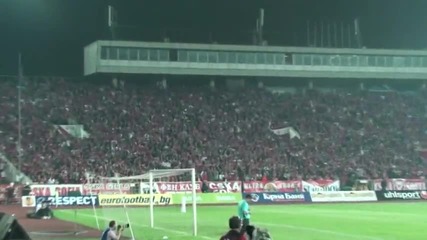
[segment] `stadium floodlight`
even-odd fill
[[[103,189],[98,191],[99,206],[92,208],[95,212],[94,217],[100,222],[106,224],[111,220],[115,220],[120,224],[129,224],[129,233],[133,239],[141,239],[146,231],[140,228],[150,228],[161,232],[165,231],[173,232],[185,235],[192,235],[197,236],[197,217],[196,190],[197,186],[195,168],[189,169],[176,169],[152,170],[145,174],[133,176],[115,177],[100,177],[100,183],[104,186],[109,186],[110,190]],[[170,193],[159,194],[157,186],[162,179],[181,175],[191,175],[191,188],[189,192],[177,193],[174,196]],[[191,216],[186,211],[185,206],[187,202],[192,204]],[[179,201],[173,203],[173,199],[179,199],[180,196],[183,206],[175,206]],[[172,223],[170,220],[175,215],[178,222]],[[90,189],[91,187],[96,184],[90,184]],[[121,194],[114,194],[113,191]],[[149,211],[144,211],[144,209],[149,209]],[[95,189],[90,190],[92,193]],[[149,216],[149,220],[145,218]]]

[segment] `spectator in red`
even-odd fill
[[[266,175],[263,175],[262,180],[261,178],[261,182],[265,185],[267,182],[268,184],[268,180]]]

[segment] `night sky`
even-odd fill
[[[96,40],[110,38],[106,26],[106,6],[111,2],[118,10],[119,24],[125,26],[118,30],[119,37],[125,40],[160,41],[166,35],[173,42],[203,42],[216,41],[220,43],[247,44],[251,42],[251,33],[254,29],[259,7],[265,8],[265,35],[270,45],[295,46],[307,46],[307,22],[352,23],[354,18],[359,17],[364,45],[368,48],[422,49],[427,47],[427,0],[419,0],[274,0],[255,1],[247,0],[132,0],[109,1],[104,0],[0,0],[0,75],[15,75],[17,71],[17,54],[22,51],[25,75],[82,76],[83,56],[83,47]]]

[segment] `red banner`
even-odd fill
[[[156,191],[160,193],[175,193],[192,192],[192,186],[191,182],[156,182],[155,184]],[[237,192],[241,192],[241,181],[237,181],[217,182],[210,181],[206,183],[210,192],[221,192],[226,193]],[[196,186],[196,192],[201,192],[202,183],[197,181]]]
[[[245,193],[266,192],[302,192],[302,181],[275,181],[264,183],[260,181],[253,181],[249,182],[244,182],[244,191]]]
[[[404,190],[426,190],[426,183],[424,179],[391,179],[387,180],[387,190],[395,191]],[[374,190],[377,191],[383,190],[381,184],[382,180],[380,179],[376,179],[378,180],[373,180],[374,182]]]
[[[58,196],[68,196],[69,192],[73,191],[76,192],[76,191],[81,193],[81,195],[87,195],[103,193],[104,194],[127,194],[131,193],[131,184],[127,183],[120,184],[120,188],[117,183],[96,183],[92,184],[86,184],[82,185],[80,184],[56,184],[48,185],[50,184],[42,185],[32,185],[31,188],[33,195],[38,196],[54,196],[58,193]]]
[[[241,181],[228,181],[226,182],[207,182],[210,193],[211,192],[229,193],[234,192],[241,192],[242,185]]]
[[[82,192],[82,185],[78,184],[51,184],[41,185],[37,184],[35,185],[31,185],[31,189],[32,195],[37,196],[54,196],[58,193],[58,196],[67,196],[71,192]]]

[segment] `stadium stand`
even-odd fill
[[[215,180],[223,176],[228,179],[243,178],[260,178],[264,175],[271,179],[303,179],[335,178],[345,181],[356,176],[363,178],[402,177],[417,177],[424,176],[421,159],[416,149],[421,148],[427,139],[427,127],[425,103],[427,95],[422,92],[404,93],[337,90],[329,92],[314,91],[303,91],[293,94],[274,94],[264,89],[246,89],[238,92],[222,91],[212,91],[208,88],[181,88],[162,90],[155,87],[128,85],[121,90],[108,85],[101,85],[55,79],[40,81],[25,81],[22,90],[22,125],[23,171],[37,182],[58,181],[62,183],[83,182],[85,170],[104,176],[111,175],[113,170],[125,175],[134,175],[156,168],[185,168],[195,165],[199,173],[203,171],[208,179]],[[1,80],[0,85],[1,106],[0,123],[0,151],[6,154],[11,161],[17,161],[17,106],[16,81]],[[54,124],[82,124],[90,136],[86,138],[73,138],[57,130]],[[302,139],[274,135],[270,128],[279,128],[292,125],[299,133]]]

